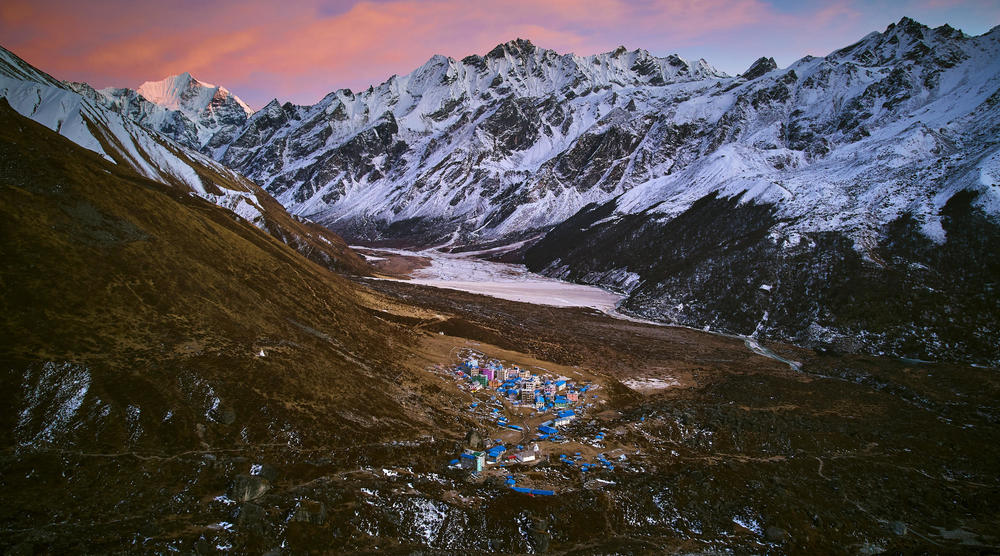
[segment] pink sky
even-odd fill
[[[361,89],[380,83],[393,74],[407,74],[436,53],[458,58],[487,52],[495,45],[518,37],[529,39],[538,46],[583,55],[609,51],[621,44],[631,49],[644,48],[659,56],[675,52],[688,59],[701,58],[731,74],[742,72],[758,56],[773,56],[782,67],[805,55],[825,55],[907,15],[932,27],[946,23],[972,34],[981,34],[1000,22],[1000,2],[993,0],[822,1],[812,0],[551,0],[506,0],[500,3],[470,0],[292,0],[278,3],[264,0],[177,1],[149,3],[138,0],[91,1],[5,0],[0,6],[0,35],[3,46],[59,79],[85,81],[97,87],[118,86],[136,87],[143,82],[186,71],[203,81],[224,85],[257,109],[274,97],[302,104],[313,103],[330,91],[341,88]]]

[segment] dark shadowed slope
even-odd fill
[[[142,523],[158,523],[178,536],[204,507],[200,497],[226,492],[226,481],[239,471],[221,469],[205,480],[202,466],[220,454],[243,454],[275,447],[286,451],[347,448],[390,438],[414,438],[437,424],[428,403],[412,402],[421,379],[398,378],[411,334],[373,316],[378,298],[315,264],[238,217],[198,197],[152,181],[80,147],[16,113],[0,99],[0,339],[0,468],[6,499],[0,512],[0,552],[22,542],[54,552],[118,550]]]
[[[31,446],[48,441],[91,445],[163,447],[164,442],[190,446],[205,442],[289,440],[303,420],[329,438],[299,438],[301,442],[328,441],[350,425],[356,432],[377,434],[388,422],[376,427],[373,418],[397,419],[401,414],[391,399],[391,363],[403,356],[400,331],[368,315],[357,286],[317,266],[245,222],[203,200],[143,178],[128,169],[108,163],[14,113],[2,103],[2,183],[3,236],[2,299],[5,381],[5,445]],[[75,408],[56,419],[32,411],[51,405],[33,397],[54,375],[79,376]],[[130,410],[138,413],[130,432],[124,417]],[[362,419],[351,413],[352,408],[371,416]],[[198,434],[196,424],[206,422],[206,430]],[[52,371],[72,366],[73,372]]]

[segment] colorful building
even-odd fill
[[[468,450],[460,456],[460,463],[463,469],[466,469],[477,472],[483,471],[485,464],[485,452]]]

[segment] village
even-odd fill
[[[530,369],[488,358],[480,352],[466,347],[459,355],[461,363],[438,369],[445,378],[451,378],[475,400],[466,408],[481,424],[481,430],[494,438],[474,430],[466,436],[460,453],[448,463],[450,468],[467,470],[474,478],[483,475],[498,475],[513,491],[533,496],[554,495],[556,491],[546,485],[519,486],[513,470],[529,469],[542,463],[564,465],[584,473],[598,469],[612,471],[628,458],[623,452],[610,455],[595,451],[603,448],[607,431],[601,430],[577,438],[567,432],[568,425],[595,412],[603,403],[598,392],[601,386],[590,380],[557,375],[540,368]],[[565,449],[575,445],[573,450]]]

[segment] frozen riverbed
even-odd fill
[[[590,307],[609,313],[613,313],[622,296],[597,287],[582,285],[544,277],[530,272],[522,265],[492,262],[479,259],[470,253],[455,254],[442,252],[437,250],[413,251],[394,249],[378,249],[378,251],[404,256],[426,258],[430,265],[413,271],[410,282],[423,285],[460,290],[515,301],[562,307]]]
[[[585,307],[597,309],[615,318],[659,326],[672,326],[666,324],[632,317],[619,312],[616,308],[624,296],[597,287],[577,284],[549,278],[528,271],[524,265],[493,262],[476,258],[476,253],[447,253],[434,249],[419,251],[380,248],[372,250],[378,253],[425,259],[427,266],[413,270],[409,282],[429,286],[459,290],[508,300],[560,307]],[[778,356],[751,337],[714,332],[705,328],[704,332],[722,335],[743,340],[749,351],[782,362],[798,372],[801,368],[801,363]],[[368,260],[376,260],[380,257],[366,254]],[[354,249],[373,251],[362,246]]]

